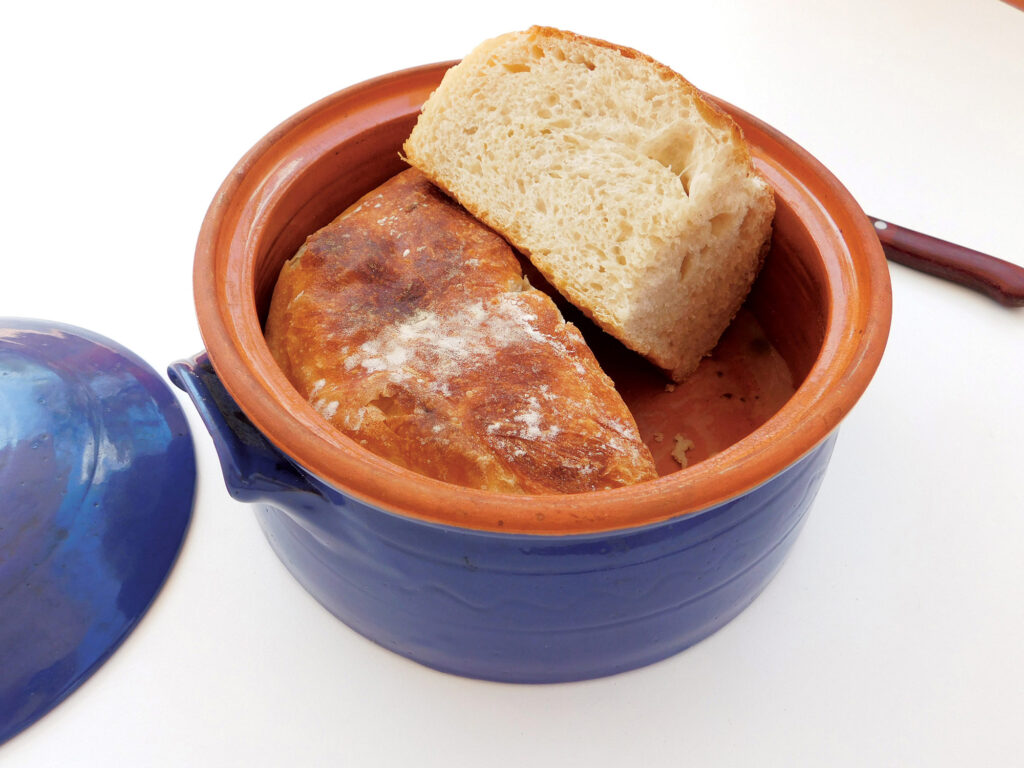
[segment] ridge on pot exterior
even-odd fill
[[[888,330],[891,300],[885,259],[872,228],[850,195],[822,166],[794,143],[749,115],[723,104],[743,128],[759,168],[776,190],[777,210],[773,247],[748,303],[798,384],[795,394],[767,422],[720,453],[657,480],[611,491],[551,496],[516,496],[459,488],[415,474],[367,452],[329,426],[289,384],[266,349],[261,324],[280,266],[310,234],[404,166],[398,152],[423,103],[451,62],[402,71],[351,87],[314,104],[275,129],[240,161],[210,206],[197,247],[194,282],[199,322],[207,353],[171,366],[172,379],[189,393],[213,436],[229,490],[239,500],[256,504],[257,516],[275,550],[299,581],[325,606],[350,626],[386,647],[432,667],[468,676],[516,682],[552,682],[608,675],[662,659],[713,633],[741,611],[771,579],[797,536],[829,460],[837,425],[865,389],[880,359]]]

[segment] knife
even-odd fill
[[[1010,307],[1024,306],[1024,268],[1010,262],[952,243],[896,225],[891,222],[869,216],[888,259],[919,271],[939,277],[983,293],[1003,305]]]

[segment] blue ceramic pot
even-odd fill
[[[333,429],[288,382],[264,343],[262,323],[280,267],[310,234],[403,167],[399,152],[424,102],[451,63],[441,63],[387,75],[335,93],[285,121],[243,156],[214,198],[200,231],[194,268],[196,309],[207,354],[171,367],[176,382],[191,394],[217,445],[228,488],[237,499],[252,503],[273,547],[301,583],[340,619],[385,647],[440,670],[492,680],[535,682],[574,680],[616,673],[663,658],[709,635],[744,609],[777,570],[799,531],[829,458],[836,428],[867,386],[885,348],[891,301],[886,263],[874,229],[847,191],[812,156],[764,123],[723,103],[744,130],[758,169],[774,188],[776,209],[772,247],[746,305],[790,372],[795,391],[767,421],[684,470],[624,488],[579,494],[514,496],[448,485],[387,462]]]
[[[703,511],[649,525],[601,533],[557,536],[501,533],[448,526],[399,515],[357,501],[313,477],[279,452],[253,427],[222,386],[205,355],[171,366],[171,378],[190,395],[214,439],[229,492],[238,500],[255,504],[257,517],[276,553],[309,592],[344,623],[385,647],[436,669],[471,677],[512,682],[560,682],[608,675],[661,660],[707,637],[740,613],[768,583],[793,545],[821,481],[835,439],[834,434],[793,465],[743,496]]]

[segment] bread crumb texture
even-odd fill
[[[449,72],[426,105],[404,148],[407,159],[525,254],[554,286],[607,331],[681,380],[709,352],[745,297],[759,267],[775,209],[770,187],[755,171],[738,126],[677,73],[636,51],[550,28],[536,27],[486,41]]]
[[[691,450],[695,447],[693,441],[680,434],[674,435],[674,447],[671,454],[672,458],[684,469],[688,466],[688,461],[687,452]]]

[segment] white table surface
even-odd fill
[[[250,510],[228,498],[208,433],[183,396],[196,444],[199,475],[193,523],[178,563],[150,612],[114,656],[65,703],[0,749],[3,766],[612,766],[743,766],[1022,765],[1024,756],[1024,309],[1008,310],[969,290],[893,265],[893,323],[887,352],[872,386],[844,423],[831,466],[805,530],[779,575],[744,614],[711,638],[664,663],[599,681],[532,687],[484,683],[437,673],[384,651],[335,620],[298,586],[271,552]],[[0,10],[2,91],[0,203],[4,256],[0,314],[46,318],[90,328],[130,346],[158,370],[202,348],[191,297],[192,254],[200,223],[218,185],[241,155],[276,124],[324,95],[377,74],[462,55],[486,37],[539,22],[559,26],[645,50],[711,92],[770,122],[816,155],[872,214],[1024,264],[1024,12],[996,0],[745,0],[576,6],[528,0],[498,4],[293,2],[218,4],[11,3]]]

